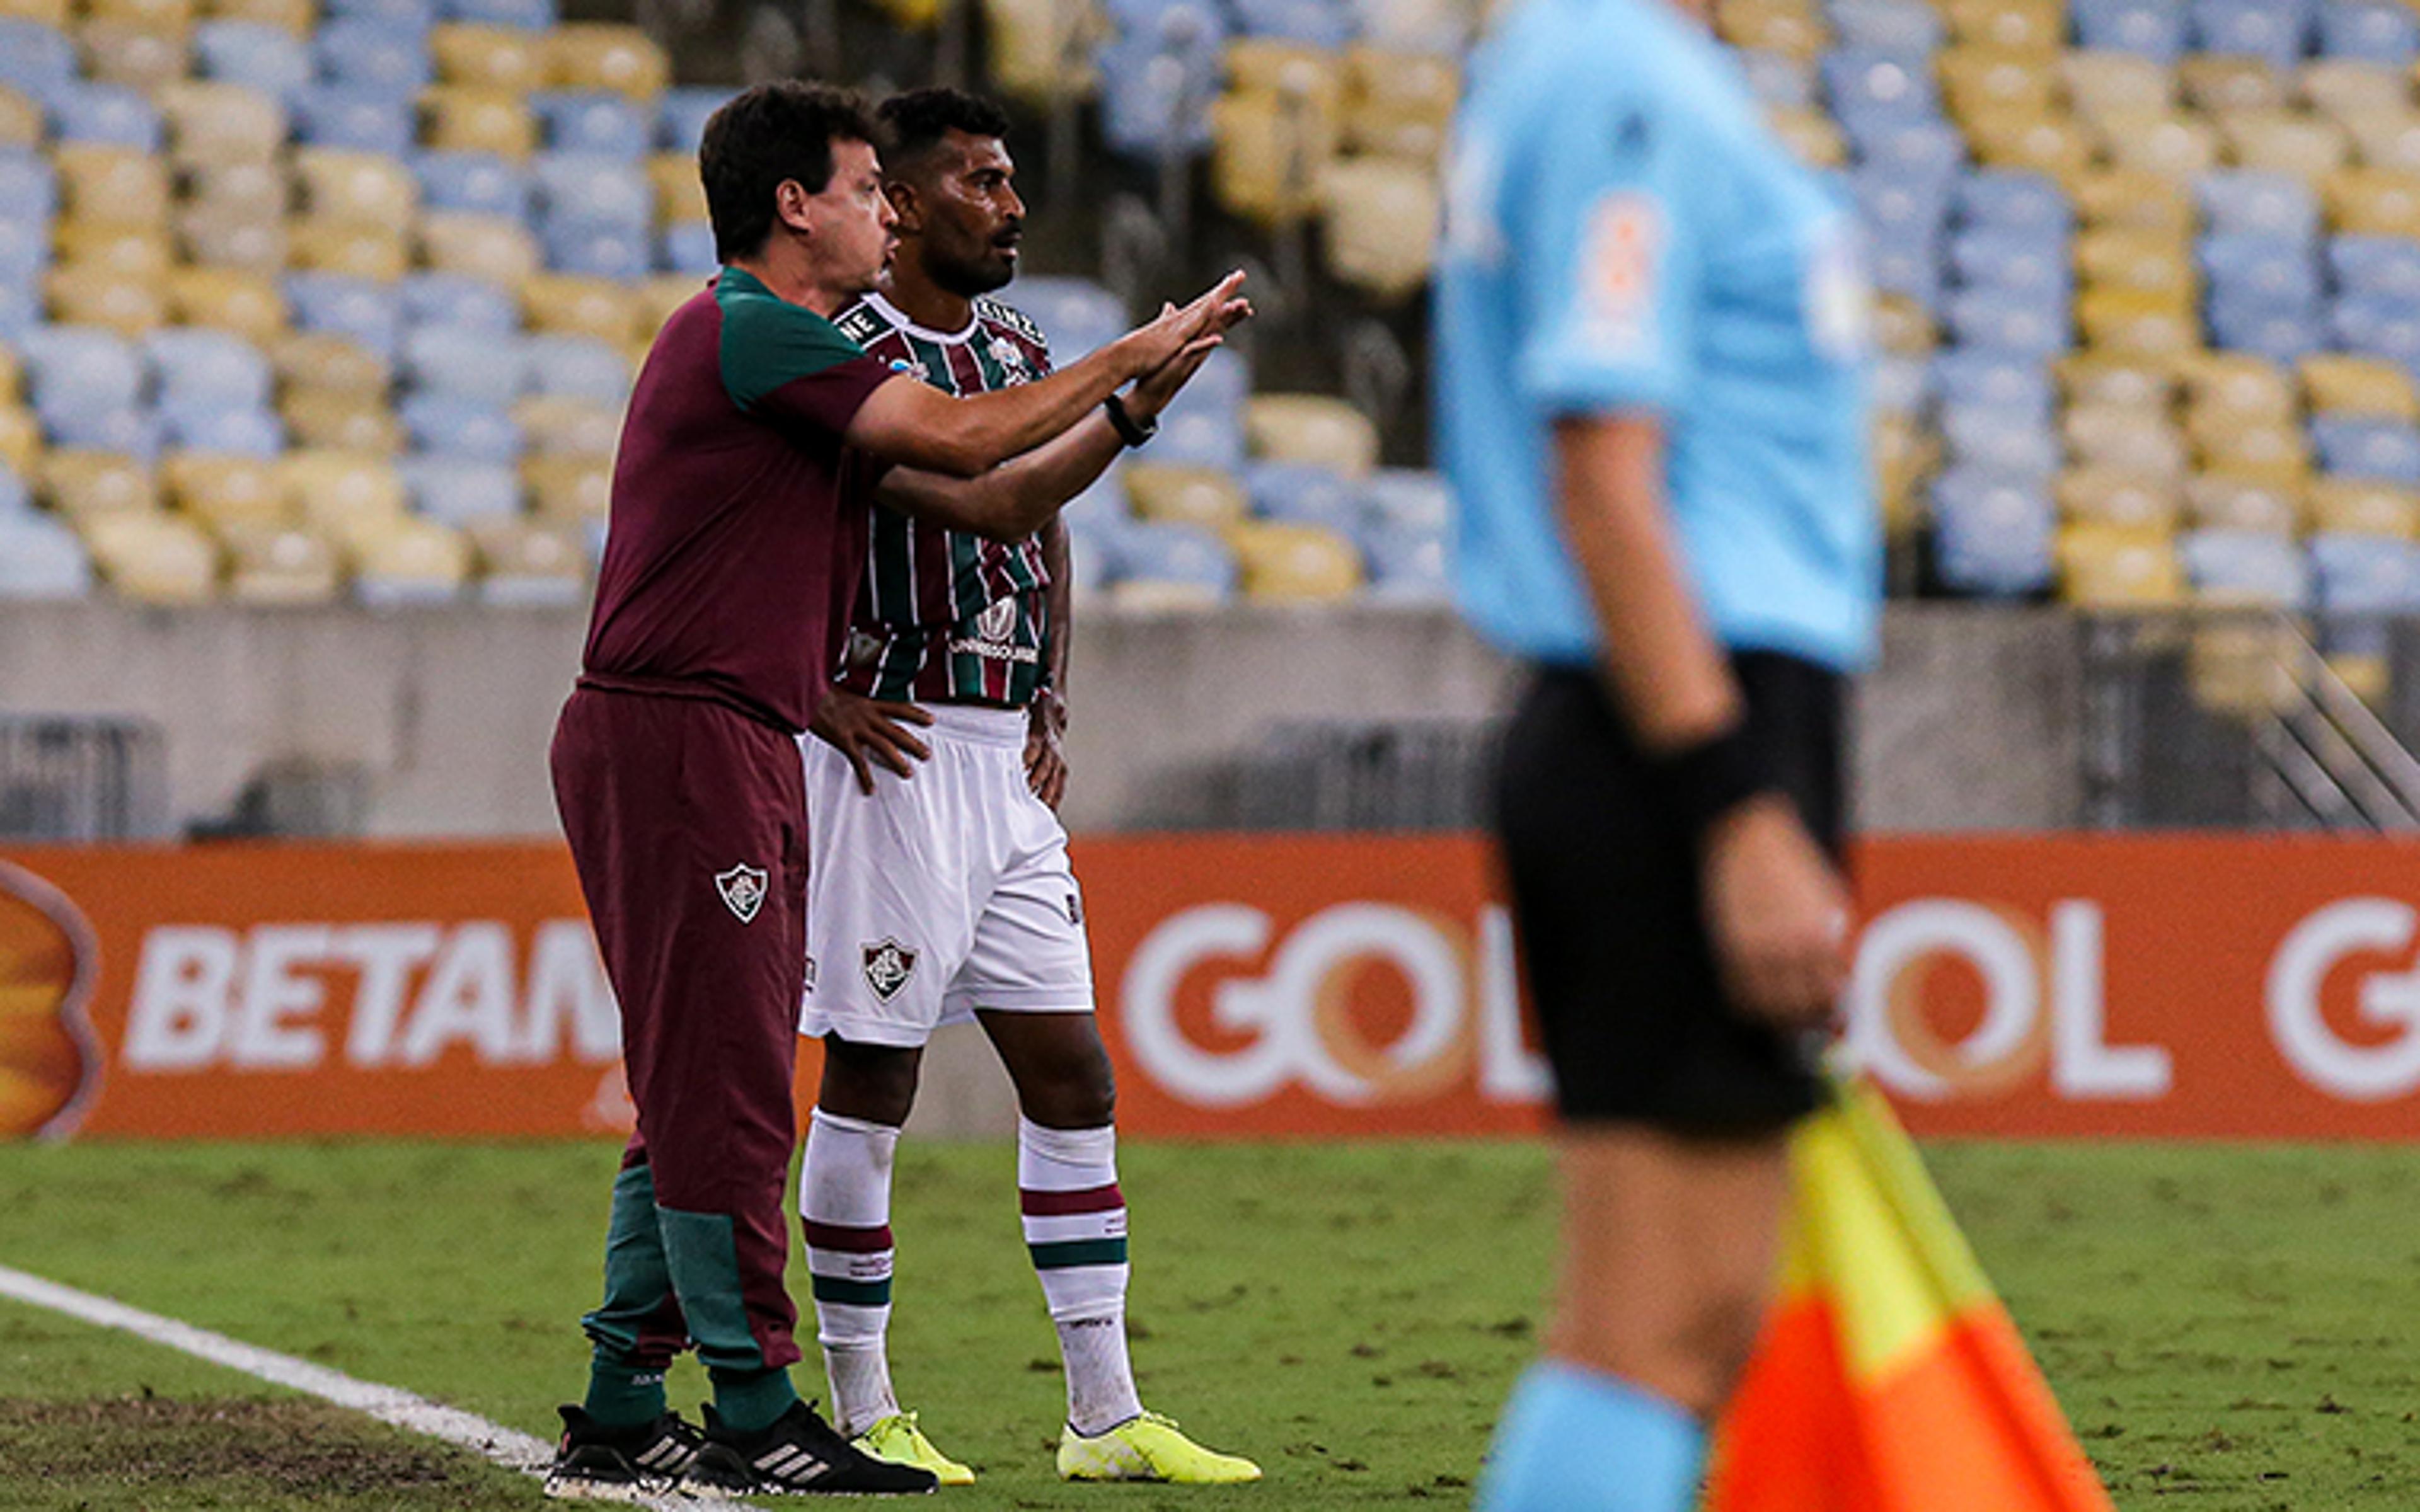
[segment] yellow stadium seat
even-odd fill
[[[2340,127],[2321,118],[2278,110],[2228,113],[2220,118],[2220,128],[2229,157],[2238,166],[2257,171],[2291,175],[2315,184],[2350,162],[2352,145]]]
[[[84,12],[92,19],[122,22],[160,28],[189,28],[194,18],[195,7],[192,0],[86,0]]]
[[[404,428],[381,396],[300,387],[285,393],[278,405],[293,443],[302,447],[367,455],[394,455],[404,450]]]
[[[95,82],[148,91],[185,77],[191,66],[187,30],[180,24],[163,24],[112,19],[89,21],[76,30],[76,39],[87,73]]]
[[[2376,168],[2350,168],[2330,176],[2321,188],[2332,226],[2340,233],[2420,238],[2420,175]]]
[[[23,375],[21,365],[13,351],[4,342],[0,342],[0,408],[14,404],[23,396]]]
[[[469,578],[473,559],[469,542],[460,532],[430,520],[406,516],[382,523],[378,529],[349,541],[356,580],[365,594],[392,593],[442,596],[458,592]]]
[[[2065,471],[2055,484],[2055,496],[2062,517],[2070,521],[2096,523],[2139,529],[2172,530],[2182,503],[2180,474],[2146,475],[2109,466],[2081,466]]]
[[[2196,348],[2200,335],[2198,316],[2188,303],[2182,305],[2168,294],[2117,288],[2087,288],[2076,298],[2076,320],[2088,347],[2107,352],[2138,357],[2171,357]]]
[[[1272,95],[1300,100],[1332,125],[1342,114],[1347,85],[1340,55],[1327,49],[1265,37],[1246,37],[1228,43],[1223,57],[1230,93]]]
[[[284,147],[289,123],[285,109],[271,95],[229,82],[181,80],[162,85],[155,93],[176,161],[189,168],[229,164],[274,165]]]
[[[290,332],[264,343],[278,381],[290,390],[308,390],[382,401],[391,380],[391,367],[384,359],[341,335],[326,332]]]
[[[1873,302],[1873,333],[1876,346],[1883,351],[1900,356],[1926,356],[1938,346],[1938,331],[1931,316],[1914,299],[1899,295],[1880,295]]]
[[[2309,407],[2314,412],[2384,416],[2407,421],[2420,420],[2420,398],[2405,370],[2392,362],[2340,353],[2319,353],[2304,359],[2300,364],[2300,377]]]
[[[520,466],[521,482],[539,518],[567,523],[605,518],[610,505],[612,472],[611,457],[535,454],[525,456]]]
[[[84,221],[152,227],[166,226],[171,195],[166,166],[161,160],[142,152],[84,144],[61,144],[50,153],[60,189],[63,212]]]
[[[2186,445],[2163,410],[2149,407],[2086,403],[2071,406],[2060,424],[2071,457],[2078,464],[2101,467],[2138,477],[2173,480],[2181,478],[2189,469]]]
[[[2185,102],[2195,109],[2211,114],[2234,111],[2281,108],[2289,101],[2286,79],[2260,58],[2219,54],[2191,54],[2178,64],[2179,81]]]
[[[84,533],[97,568],[118,594],[133,602],[159,605],[191,605],[209,601],[216,589],[219,568],[218,548],[194,523],[166,514],[130,513],[94,517],[84,523]]]
[[[1250,600],[1271,603],[1332,603],[1349,598],[1361,587],[1363,575],[1360,554],[1349,542],[1329,530],[1314,526],[1253,521],[1233,527],[1226,534],[1238,561],[1243,595]]]
[[[2281,485],[2273,480],[2238,476],[2222,471],[2198,473],[2186,484],[2186,499],[2191,523],[2197,528],[2245,530],[2291,536],[2299,532],[2303,516],[2303,490],[2300,486]]]
[[[1923,524],[1922,486],[1939,470],[1943,449],[1938,438],[1902,416],[1885,415],[1877,422],[1871,442],[1876,488],[1881,500],[1885,528],[1894,538],[1906,535]]]
[[[2412,102],[2411,86],[2404,73],[2388,65],[2344,57],[2325,57],[2307,62],[2298,72],[2298,93],[2316,111],[2345,124],[2349,117],[2408,110]]]
[[[429,49],[439,80],[446,85],[520,96],[540,86],[545,82],[542,36],[520,28],[467,23],[448,23],[436,26],[429,32]]]
[[[521,427],[528,451],[541,455],[613,458],[621,424],[621,407],[603,402],[561,395],[534,395],[521,400],[513,408],[513,415]]]
[[[2190,311],[2198,301],[2200,276],[2189,239],[2164,231],[2115,226],[2094,226],[2078,233],[2072,245],[2076,270],[2086,289],[2125,291]]]
[[[661,153],[648,159],[647,168],[659,221],[666,224],[707,221],[709,216],[697,160],[693,153]]]
[[[288,231],[288,256],[295,269],[387,282],[400,279],[411,268],[411,261],[403,234],[396,227],[331,221],[314,218],[293,221]]]
[[[185,214],[204,212],[282,222],[289,209],[292,194],[289,175],[282,162],[225,162],[187,168],[182,176]]]
[[[271,278],[232,269],[210,267],[182,267],[169,274],[167,291],[172,316],[180,324],[227,330],[263,347],[285,332],[288,325],[288,313],[282,291]]]
[[[264,219],[250,211],[209,205],[188,205],[178,214],[177,229],[185,256],[196,265],[256,276],[274,277],[285,270],[289,260],[289,225],[283,218]]]
[[[1962,42],[2038,54],[2053,54],[2064,44],[2067,29],[2066,0],[1948,0],[1945,6],[1954,36]]]
[[[112,514],[157,512],[161,505],[159,486],[152,470],[133,458],[117,454],[77,448],[54,448],[40,455],[34,482],[37,493],[60,514],[79,517]]]
[[[619,347],[628,346],[638,334],[640,309],[630,290],[611,280],[539,272],[529,279],[520,289],[525,321],[533,331],[594,336]]]
[[[1817,7],[1794,0],[1728,0],[1716,8],[1717,30],[1724,39],[1743,49],[1779,54],[1810,63],[1831,47],[1832,32]]]
[[[2163,531],[2088,522],[2068,526],[2059,532],[2055,547],[2062,599],[2081,607],[2102,609],[2166,608],[2183,602],[2188,587],[2170,535]]]
[[[1063,0],[985,0],[984,9],[989,39],[987,62],[996,85],[1017,100],[1039,105],[1091,98],[1097,86],[1097,77],[1091,61],[1095,44],[1110,39],[1107,19],[1088,5]]]
[[[1379,47],[1357,44],[1347,49],[1344,59],[1348,87],[1362,103],[1382,110],[1450,118],[1459,102],[1462,89],[1461,70],[1453,59],[1435,54],[1393,52]]]
[[[1261,91],[1222,95],[1210,107],[1213,135],[1212,184],[1221,205],[1230,211],[1266,225],[1289,224],[1307,217],[1320,206],[1326,173],[1338,144],[1333,118],[1307,100],[1280,98]]]
[[[1837,125],[1821,110],[1783,108],[1771,112],[1768,125],[1800,161],[1816,168],[1831,169],[1846,166],[1849,157],[1847,142]]]
[[[1989,166],[2032,170],[2049,175],[2066,183],[2090,168],[2096,156],[2092,130],[2073,119],[2043,112],[2007,107],[1968,116],[1965,122],[1970,144],[1978,159]]]
[[[509,517],[475,520],[467,529],[480,571],[482,596],[491,601],[576,603],[583,594],[587,573],[586,554],[571,530],[561,524]]]
[[[1180,465],[1137,463],[1125,472],[1127,494],[1137,514],[1147,520],[1189,524],[1222,530],[1245,521],[1249,516],[1249,500],[1235,480],[1220,469]]]
[[[2150,170],[2112,168],[2081,174],[2069,188],[2076,212],[2090,229],[2103,228],[2162,232],[2171,237],[2179,245],[2188,245],[2197,225],[2198,216],[2187,188],[2174,177]]]
[[[306,213],[324,224],[396,228],[407,226],[418,210],[418,184],[412,174],[396,160],[376,154],[305,147],[295,152],[294,168]]]
[[[287,454],[278,463],[280,478],[301,517],[312,526],[343,543],[359,534],[376,531],[379,522],[405,516],[408,497],[400,477],[387,457],[308,447]]]
[[[16,89],[0,86],[0,148],[37,148],[42,142],[44,134],[44,117],[41,106]]]
[[[166,300],[159,280],[95,266],[66,264],[51,268],[43,282],[46,303],[54,321],[103,327],[133,338],[167,324]]]
[[[232,601],[259,606],[307,606],[335,601],[345,581],[341,558],[331,542],[319,534],[296,526],[259,522],[238,522],[228,525],[219,532],[227,553],[227,594]]]
[[[2137,115],[2147,111],[2167,112],[2175,104],[2176,82],[2173,70],[2149,57],[2132,53],[2102,50],[2076,50],[2066,54],[2059,61],[2059,74],[2077,113],[2094,120],[2112,115]]]
[[[1245,426],[1252,452],[1262,458],[1316,466],[1349,478],[1363,478],[1376,467],[1379,448],[1377,431],[1369,419],[1346,401],[1326,394],[1258,394],[1248,402]]]
[[[605,23],[572,23],[562,24],[544,36],[546,81],[554,89],[611,89],[639,100],[650,100],[661,94],[670,78],[670,62],[663,50],[638,26]]]
[[[1342,124],[1342,145],[1348,153],[1387,158],[1423,166],[1433,172],[1443,160],[1450,123],[1421,113],[1401,112],[1357,101],[1348,106]]]
[[[271,524],[286,521],[294,516],[291,501],[271,459],[188,452],[169,455],[161,465],[161,475],[173,506],[218,529],[241,523]]]
[[[440,271],[458,272],[516,289],[538,270],[541,261],[535,239],[526,226],[509,218],[461,212],[432,212],[424,216],[419,226],[423,255],[429,267]]]
[[[203,0],[203,12],[213,19],[242,21],[273,27],[306,39],[311,35],[318,19],[318,7],[313,0]]]
[[[431,149],[485,152],[517,160],[528,158],[538,143],[538,126],[521,97],[499,91],[440,85],[422,92],[423,143]]]
[[[1437,179],[1434,173],[1397,159],[1347,160],[1333,166],[1326,175],[1324,228],[1327,268],[1338,279],[1385,300],[1405,299],[1426,285],[1433,255],[1431,238],[1404,235],[1404,227],[1435,225],[1439,214]]]
[[[0,0],[0,19],[29,21],[56,29],[66,29],[70,12],[69,0]]]
[[[2040,54],[1976,46],[1952,46],[1939,53],[1936,65],[1945,100],[1955,116],[1967,118],[2011,111],[2040,116],[2053,112],[2056,96],[2056,75],[2042,68]]]
[[[21,407],[0,405],[0,460],[22,478],[34,475],[42,447],[43,438],[39,422],[30,410]]]
[[[2232,428],[2197,429],[2195,436],[2204,466],[2224,470],[2242,477],[2291,486],[2310,477],[2310,450],[2307,439],[2297,424],[2248,421]]]
[[[2213,352],[2195,357],[2179,368],[2190,413],[2289,423],[2295,419],[2299,409],[2293,378],[2269,360],[2245,352]]]
[[[2308,487],[2312,528],[2323,532],[2411,538],[2420,534],[2420,493],[2378,482],[2324,477],[2313,480]]]
[[[2408,174],[2420,173],[2420,116],[2407,107],[2398,107],[2389,112],[2346,116],[2340,121],[2354,143],[2355,157],[2362,167]]]
[[[2171,364],[2164,362],[2086,351],[2070,354],[2056,363],[2056,378],[2070,404],[2099,404],[2149,409],[2164,413],[2176,395],[2177,380]]]
[[[74,265],[147,280],[163,279],[177,259],[169,239],[161,229],[66,218],[54,225],[54,251],[60,265]]]
[[[2180,115],[2149,112],[2112,114],[2097,122],[2101,147],[2114,166],[2141,170],[2181,181],[2210,171],[2220,162],[2221,147],[2215,128],[2207,120]]]

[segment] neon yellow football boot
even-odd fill
[[[892,1463],[920,1468],[932,1473],[942,1487],[973,1485],[977,1479],[972,1469],[945,1456],[921,1430],[916,1412],[900,1412],[882,1417],[853,1440],[854,1446],[867,1455]]]
[[[1057,1452],[1057,1472],[1064,1481],[1141,1481],[1183,1485],[1237,1484],[1260,1480],[1263,1472],[1253,1461],[1206,1449],[1185,1436],[1171,1418],[1147,1412],[1095,1436],[1085,1436],[1065,1426]]]

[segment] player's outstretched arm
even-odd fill
[[[1240,316],[1231,315],[1244,275],[1238,271],[1185,307],[1165,309],[1159,316],[1071,366],[1032,384],[957,399],[922,382],[887,382],[866,398],[848,425],[846,440],[883,461],[968,479],[1043,445],[1075,427],[1119,389],[1161,368],[1202,342],[1216,343],[1217,332]]]

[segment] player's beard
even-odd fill
[[[961,259],[929,259],[927,270],[934,284],[953,295],[970,300],[993,293],[1010,284],[1016,276],[1016,258],[997,255],[1001,249],[993,244],[986,244],[986,255]]]

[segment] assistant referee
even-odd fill
[[[1871,656],[1881,584],[1879,520],[1867,472],[1863,288],[1843,208],[1768,131],[1739,70],[1706,33],[1703,0],[1531,0],[1480,49],[1456,132],[1436,305],[1436,387],[1445,457],[1460,500],[1455,588],[1465,614],[1486,638],[1535,668],[1507,735],[1497,816],[1527,976],[1557,1085],[1564,1231],[1560,1285],[1545,1351],[1509,1403],[1477,1499],[1484,1512],[1683,1512],[1697,1497],[1705,1437],[1750,1351],[1772,1273],[1786,1195],[1785,1134],[1823,1095],[1815,1058],[1843,980],[1848,897],[1839,872],[1843,681]]]

